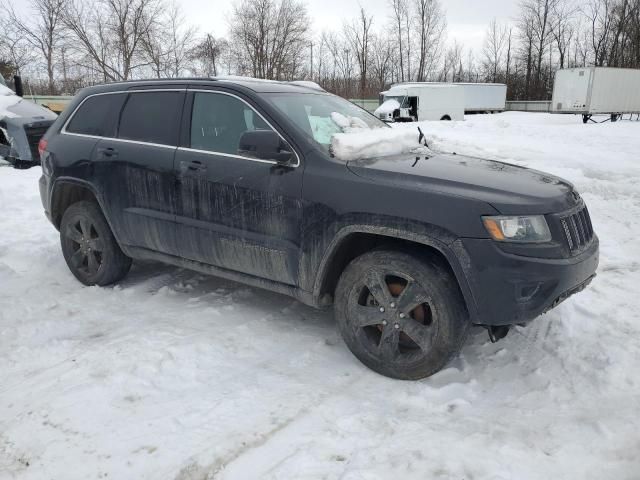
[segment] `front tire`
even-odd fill
[[[111,284],[123,278],[128,272],[131,266],[132,260],[124,254],[117,243],[105,218],[97,204],[89,201],[80,201],[68,207],[63,216],[60,226],[60,235],[62,251],[66,262],[73,275],[81,282],[87,286],[96,285],[103,286]]]
[[[431,260],[396,251],[376,250],[365,254],[355,259],[344,271],[337,285],[335,303],[335,315],[343,338],[348,347],[357,358],[374,371],[392,378],[412,380],[428,377],[441,369],[458,354],[466,338],[470,324],[462,296],[455,279],[446,268]]]

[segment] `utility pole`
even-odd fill
[[[314,45],[312,40],[310,43],[310,77],[313,82],[314,77],[313,60],[313,47]]]

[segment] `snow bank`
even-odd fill
[[[378,116],[381,114],[385,114],[393,113],[393,111],[400,108],[400,104],[397,100],[393,99],[388,99],[379,106],[374,112],[375,115]]]
[[[331,311],[316,311],[286,297],[177,268],[136,261],[129,276],[113,288],[84,287],[69,273],[59,248],[59,234],[44,217],[38,191],[39,167],[24,171],[0,168],[0,478],[27,480],[47,478],[179,479],[380,479],[569,480],[638,479],[640,372],[640,241],[640,123],[621,122],[584,126],[578,116],[510,114],[469,116],[465,122],[430,122],[422,128],[439,149],[494,158],[564,176],[575,184],[587,202],[601,243],[601,266],[591,286],[525,327],[515,327],[506,339],[491,345],[483,328],[474,329],[459,358],[433,377],[419,382],[399,382],[379,376],[362,365],[347,350],[336,331]]]

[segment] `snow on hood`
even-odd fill
[[[18,115],[9,111],[8,112],[8,108],[18,103],[22,100],[19,96],[15,95],[13,91],[4,85],[0,85],[0,118],[5,117],[17,117]]]
[[[331,151],[336,158],[346,161],[412,153],[428,153],[429,149],[419,143],[419,131],[414,123],[413,125],[391,128],[367,129],[352,129],[343,133],[334,134],[331,140]]]
[[[378,116],[381,114],[386,114],[393,113],[393,111],[400,108],[400,104],[397,100],[393,99],[388,99],[379,106],[374,112],[375,115]]]

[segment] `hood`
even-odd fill
[[[377,116],[391,114],[397,109],[401,107],[400,103],[395,99],[387,99],[374,111],[374,115]]]
[[[4,117],[11,118],[25,118],[31,121],[36,122],[44,120],[54,120],[58,117],[55,113],[35,103],[23,99],[15,95],[2,95],[0,98],[0,118]]]
[[[354,174],[373,181],[393,184],[394,185],[474,199],[490,204],[502,214],[544,214],[561,212],[577,204],[577,197],[573,192],[573,185],[558,177],[538,171],[496,161],[453,154],[438,154],[430,156],[401,155],[351,161],[346,164]]]

